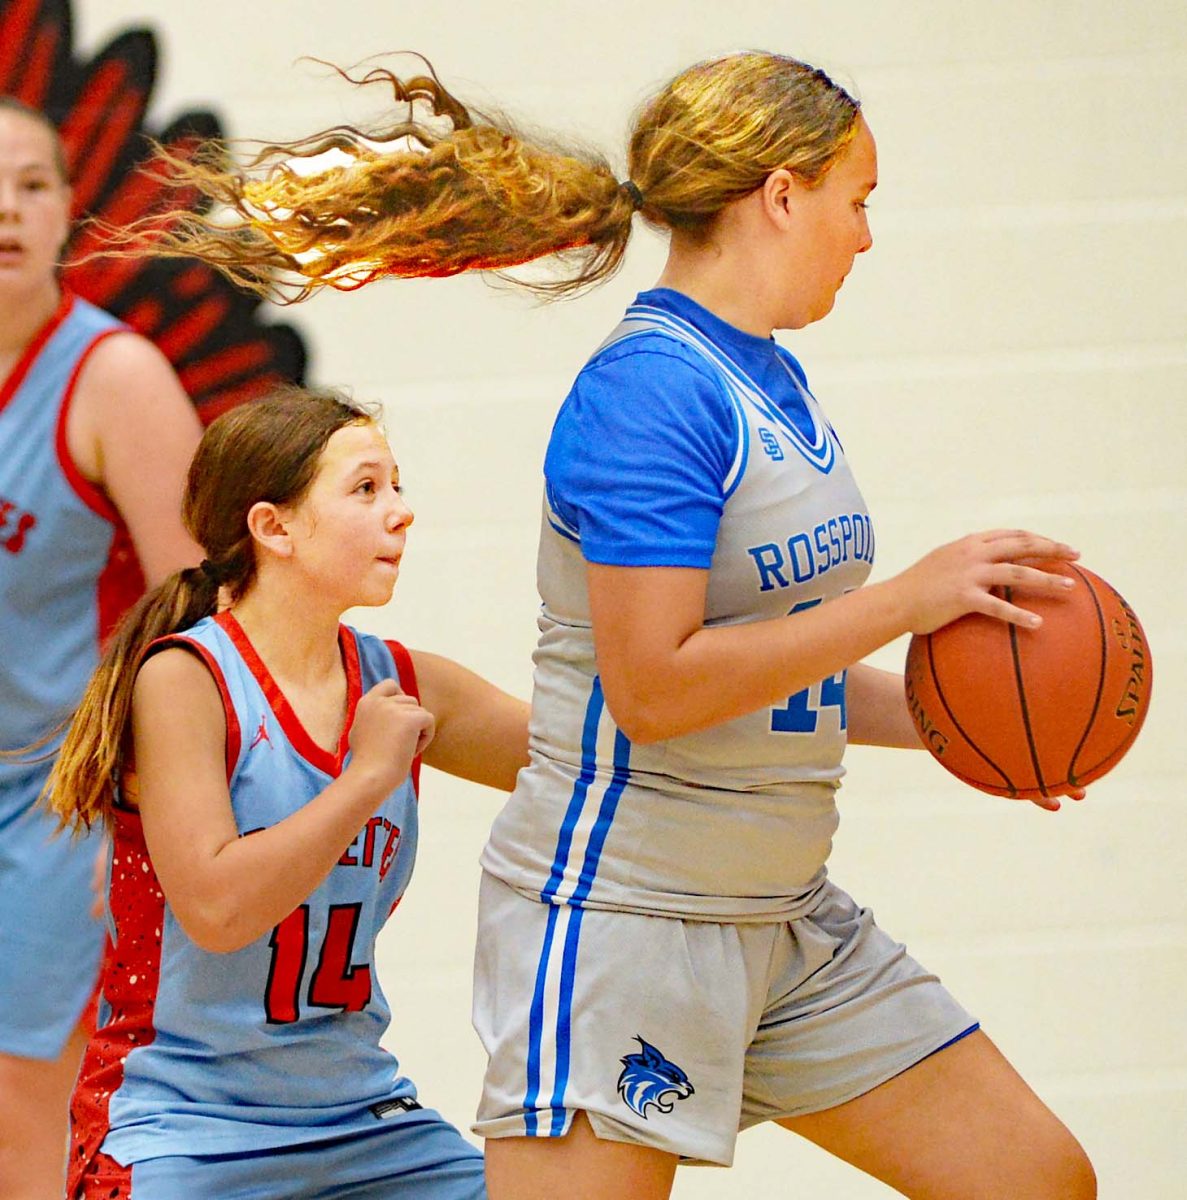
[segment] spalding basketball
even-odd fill
[[[1108,583],[1079,565],[1059,564],[1046,569],[1073,576],[1078,584],[1063,595],[1047,598],[1004,590],[1004,598],[1043,616],[1042,626],[1032,630],[977,614],[968,615],[928,635],[913,636],[908,652],[905,679],[908,705],[921,739],[937,760],[959,779],[987,793],[1025,799],[1063,795],[1102,777],[1118,763],[1135,740],[1149,707],[1153,667],[1145,635],[1134,611]]]

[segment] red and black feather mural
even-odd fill
[[[74,217],[94,216],[117,226],[157,210],[167,188],[150,166],[151,138],[183,158],[203,139],[222,135],[216,114],[204,109],[183,112],[159,132],[145,127],[145,115],[155,83],[158,44],[148,28],[126,29],[86,62],[74,56],[70,0],[0,0],[0,93],[11,95],[46,113],[56,123],[64,142],[74,193]],[[170,360],[205,424],[230,407],[283,381],[302,382],[307,354],[300,335],[288,325],[263,323],[259,318],[260,299],[240,291],[206,265],[181,259],[115,258],[84,259],[99,247],[97,226],[82,224],[68,245],[63,279],[74,292],[114,314],[157,345]]]

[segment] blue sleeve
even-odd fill
[[[792,372],[796,379],[806,390],[810,390],[804,369],[796,357],[784,347],[775,342],[775,351]]]
[[[548,499],[554,511],[578,538],[587,561],[612,565],[710,567],[724,502],[724,484],[735,456],[737,429],[733,405],[713,372],[696,353],[668,338],[643,338],[600,355],[578,377],[557,418],[546,455],[545,471]]]

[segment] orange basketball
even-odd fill
[[[1102,777],[1117,764],[1135,740],[1149,707],[1153,667],[1144,632],[1134,611],[1108,583],[1079,565],[1061,564],[1047,569],[1073,576],[1079,584],[1064,596],[1041,598],[1004,591],[1005,598],[1042,615],[1044,624],[1032,630],[972,613],[932,633],[911,638],[904,680],[909,708],[921,739],[941,765],[968,784],[991,794],[1027,799],[1062,795]]]

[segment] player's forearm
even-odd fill
[[[219,847],[204,864],[191,863],[185,896],[169,896],[170,904],[188,935],[205,950],[222,954],[241,949],[272,929],[316,890],[359,836],[367,831],[368,820],[383,801],[383,793],[361,772],[352,773],[349,768],[311,802],[273,826],[240,836]],[[370,869],[379,870],[385,853],[382,844],[370,854]]]
[[[849,669],[846,681],[846,703],[848,739],[850,743],[899,748],[921,749],[922,745],[916,731],[906,702],[903,678],[900,673],[884,671],[859,662]]]
[[[668,654],[613,663],[599,663],[608,706],[617,723],[631,740],[645,744],[715,726],[756,710],[785,702],[788,696],[836,674],[906,631],[908,621],[893,580],[860,589],[793,616],[744,624],[699,628]]]

